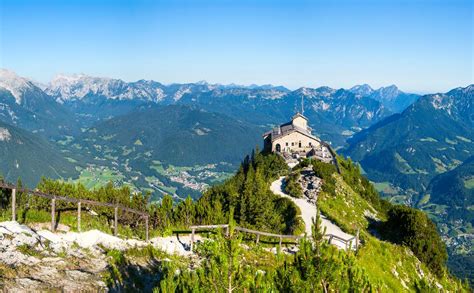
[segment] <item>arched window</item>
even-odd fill
[[[281,152],[281,148],[280,144],[276,144],[275,148],[276,150],[276,152]]]

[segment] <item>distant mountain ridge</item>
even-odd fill
[[[376,90],[372,89],[369,85],[365,84],[361,85],[355,86],[350,89],[357,97],[368,97],[378,101],[382,103],[386,108],[395,113],[401,112],[418,99],[421,95],[406,93],[401,91],[394,85],[389,86],[380,88]]]
[[[452,169],[474,154],[473,91],[473,85],[456,89],[444,94],[425,95],[401,113],[387,118],[365,130],[361,131],[348,141],[349,145],[344,153],[360,163],[371,179],[380,182],[387,181],[405,189],[424,190],[435,175]]]
[[[314,88],[302,88],[292,91],[282,86],[264,85],[254,85],[244,86],[232,84],[227,85],[211,84],[205,82],[165,85],[155,81],[140,80],[135,82],[128,82],[118,79],[91,77],[86,75],[78,75],[68,76],[60,75],[52,80],[44,91],[78,116],[77,120],[87,127],[102,119],[120,116],[131,112],[138,107],[149,104],[167,105],[172,104],[180,104],[203,108],[208,111],[221,113],[259,125],[268,125],[282,122],[301,108],[302,97],[305,99],[305,113],[324,139],[331,141],[337,146],[344,144],[346,138],[355,133],[392,114],[392,110],[383,104],[387,101],[396,104],[398,100],[393,97],[384,98],[387,91],[373,90],[367,85],[358,86],[349,90],[324,87]],[[405,94],[396,89],[396,94]]]
[[[74,115],[65,107],[58,103],[50,96],[28,79],[19,76],[11,71],[0,69],[0,119],[6,122],[43,135],[47,137],[56,137],[61,135],[77,133],[79,127],[74,119]]]

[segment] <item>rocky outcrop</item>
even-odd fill
[[[103,276],[111,269],[108,260],[107,251],[112,249],[123,251],[130,249],[140,249],[150,245],[168,254],[174,254],[186,256],[193,254],[189,251],[189,236],[175,237],[155,237],[148,242],[137,239],[123,239],[95,230],[80,233],[72,232],[61,232],[53,233],[47,230],[36,230],[13,221],[10,222],[0,222],[0,291],[13,292],[46,291],[87,292],[108,291],[107,285],[103,282]],[[147,264],[136,264],[137,271],[147,271]],[[33,224],[37,228],[42,229],[42,224]],[[201,241],[200,237],[196,235],[196,241]],[[150,276],[142,276],[146,278]]]
[[[68,245],[50,240],[46,231],[41,231],[37,233],[26,226],[13,222],[2,222],[0,226],[0,288],[7,292],[50,291],[80,292],[97,291],[105,291],[107,288],[100,275],[107,269],[106,255],[97,247],[93,249],[85,249],[76,245]]]
[[[322,179],[321,179],[315,175],[311,168],[307,168],[302,170],[301,175],[298,181],[301,185],[303,189],[304,193],[304,197],[312,204],[316,204],[317,198],[318,195],[321,190],[322,184]]]

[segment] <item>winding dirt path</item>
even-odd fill
[[[283,176],[271,183],[270,190],[275,194],[284,197],[288,198],[296,204],[299,208],[301,212],[301,216],[305,224],[305,231],[308,236],[312,234],[311,230],[312,224],[312,220],[316,215],[316,205],[309,202],[304,198],[294,198],[285,193],[283,188],[284,182],[284,176]],[[344,239],[349,239],[355,236],[346,233],[341,230],[338,226],[327,219],[324,215],[320,215],[321,219],[321,225],[323,229],[326,229],[326,234],[331,234],[340,237]],[[335,239],[330,243],[335,245],[340,248],[345,249],[345,244],[342,242]]]

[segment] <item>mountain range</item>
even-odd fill
[[[205,82],[165,85],[156,81],[144,80],[133,82],[126,82],[120,79],[100,78],[83,75],[64,76],[60,75],[52,80],[45,88],[45,92],[76,115],[76,121],[83,127],[88,127],[102,119],[114,117],[128,113],[140,106],[150,104],[166,105],[173,104],[189,105],[211,111],[225,114],[239,120],[245,120],[250,123],[260,125],[272,125],[283,122],[304,104],[304,111],[320,136],[338,146],[342,146],[348,136],[398,111],[418,98],[418,95],[404,93],[394,86],[374,90],[367,85],[347,89],[333,89],[328,87],[310,88],[302,88],[292,91],[284,87],[268,85],[259,86],[253,85],[249,86],[210,84]]]
[[[10,181],[16,181],[20,176],[27,185],[33,186],[44,176],[80,182],[92,189],[110,182],[153,193],[152,200],[159,200],[162,194],[169,193],[181,198],[187,194],[197,199],[206,188],[229,177],[238,167],[241,158],[261,143],[261,134],[276,125],[286,122],[296,112],[302,112],[309,120],[313,132],[356,162],[383,195],[392,201],[419,207],[436,220],[454,256],[472,255],[473,241],[461,237],[474,234],[472,227],[472,158],[474,154],[474,118],[473,101],[474,85],[454,89],[445,93],[421,95],[403,92],[394,85],[375,89],[364,83],[348,89],[335,89],[328,87],[289,89],[282,86],[262,85],[211,84],[204,82],[177,84],[165,84],[150,80],[128,82],[118,79],[94,77],[85,75],[57,76],[49,84],[41,84],[1,68],[0,73],[0,172]],[[470,262],[472,258],[460,258],[459,262]]]
[[[360,163],[371,179],[377,182],[387,182],[406,190],[411,189],[417,192],[425,190],[432,178],[438,174],[448,171],[459,165],[474,154],[474,134],[473,101],[474,85],[463,88],[454,89],[444,94],[425,95],[401,113],[389,117],[358,133],[348,140],[348,145],[344,153]]]

